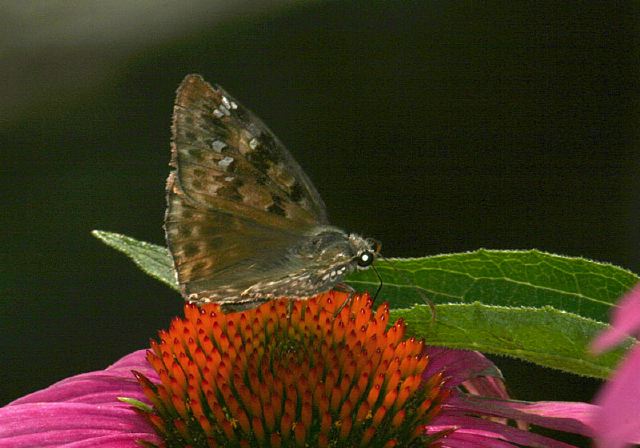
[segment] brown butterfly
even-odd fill
[[[333,288],[341,282],[345,275],[357,269],[370,267],[381,248],[374,240],[347,233],[328,224],[325,205],[309,179],[275,135],[255,116],[219,87],[212,87],[200,75],[187,75],[178,89],[173,114],[171,172],[167,181],[167,209],[165,219],[166,237],[184,299],[196,303],[217,302],[227,311],[252,308],[265,301],[281,297],[303,299]]]

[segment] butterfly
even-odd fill
[[[170,173],[166,184],[167,204],[164,227],[178,282],[185,300],[199,304],[213,302],[221,304],[224,311],[236,311],[255,307],[266,301],[282,297],[304,299],[340,286],[344,277],[355,269],[367,269],[379,254],[380,246],[377,242],[329,225],[325,206],[315,187],[277,137],[254,115],[220,87],[213,87],[198,74],[190,74],[184,79],[178,88],[173,113]]]

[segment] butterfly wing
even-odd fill
[[[286,258],[287,250],[305,237],[305,233],[315,226],[327,223],[325,207],[314,186],[282,144],[261,121],[220,88],[214,88],[197,75],[188,75],[179,87],[173,113],[172,170],[167,182],[167,211],[165,219],[166,236],[183,294],[191,300],[217,300],[222,296],[230,297],[259,280],[279,273],[279,263]]]

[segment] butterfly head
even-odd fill
[[[330,226],[318,226],[310,232],[304,242],[298,249],[301,256],[311,258],[315,260],[324,260],[321,262],[328,265],[345,264],[349,264],[363,268],[370,266],[380,251],[380,244],[374,240],[369,238],[364,238],[354,233],[348,234],[337,228]]]
[[[352,259],[352,263],[354,263],[357,269],[367,269],[374,261],[380,253],[381,249],[381,243],[371,238],[363,238],[356,234],[351,234],[347,237],[355,255]]]
[[[342,281],[347,274],[356,270],[366,269],[373,264],[380,251],[380,244],[372,239],[364,238],[356,234],[348,234],[337,228],[330,226],[318,226],[309,233],[302,244],[296,248],[292,254],[296,265],[306,266],[300,271],[302,276],[309,278],[311,289],[316,293],[330,289],[336,284]]]

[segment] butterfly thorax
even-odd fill
[[[288,273],[280,278],[273,280],[259,282],[242,292],[242,296],[257,298],[266,296],[270,299],[280,297],[305,298],[330,289],[343,280],[346,275],[359,268],[367,268],[370,262],[363,266],[362,261],[363,253],[371,257],[371,263],[377,252],[373,242],[355,234],[348,234],[337,228],[328,226],[318,226],[308,233],[304,239],[297,245],[291,248],[287,257],[283,261],[287,266]]]
[[[301,269],[308,273],[313,284],[317,286],[312,294],[328,289],[342,280],[344,276],[361,266],[361,256],[366,253],[375,256],[376,250],[372,241],[355,234],[348,234],[337,228],[329,226],[318,226],[311,230],[303,241],[298,245],[292,248],[291,253],[292,260],[298,259],[305,268]]]

